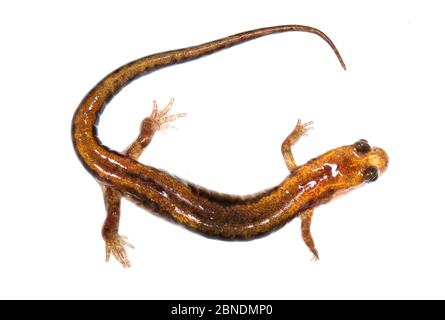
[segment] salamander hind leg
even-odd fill
[[[131,266],[126,251],[125,247],[135,248],[126,241],[126,237],[118,235],[120,219],[120,205],[122,194],[118,191],[109,187],[103,187],[103,193],[107,215],[102,230],[102,236],[106,245],[106,262],[109,261],[111,254],[116,258],[116,260],[122,264],[125,269]]]
[[[319,260],[318,252],[315,246],[310,230],[311,222],[314,210],[315,209],[308,209],[300,214],[301,222],[301,229],[303,240],[314,256],[313,256],[312,260]]]
[[[297,124],[293,130],[286,138],[283,142],[281,147],[281,151],[286,164],[290,172],[297,168],[297,164],[296,164],[292,153],[291,148],[302,136],[306,135],[308,131],[312,129],[312,122],[302,123],[300,119],[298,119]]]
[[[185,113],[180,113],[171,115],[167,115],[172,108],[174,101],[173,97],[169,102],[166,107],[161,110],[158,110],[158,105],[156,101],[153,101],[153,108],[150,116],[144,119],[141,123],[140,132],[136,140],[125,150],[125,154],[131,158],[135,160],[139,158],[143,151],[150,143],[155,133],[161,129],[165,125],[177,119],[186,115]]]

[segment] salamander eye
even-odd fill
[[[359,139],[354,145],[355,149],[360,153],[366,153],[370,151],[371,149],[370,145],[369,144],[366,139]]]
[[[377,180],[378,176],[378,170],[376,167],[372,166],[370,167],[368,167],[363,173],[364,181],[368,182],[372,182]]]

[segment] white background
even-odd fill
[[[72,1],[20,1],[0,3],[1,168],[0,237],[0,298],[233,298],[278,298],[295,299],[318,298],[444,298],[445,275],[444,142],[443,125],[445,58],[443,33],[445,25],[440,1],[324,1],[202,1]],[[278,183],[288,174],[280,153],[280,144],[299,118],[314,121],[314,130],[293,149],[299,164],[332,148],[364,138],[385,149],[391,158],[387,172],[377,181],[316,210],[312,229],[321,260],[314,263],[300,236],[298,219],[270,236],[251,242],[225,242],[204,238],[154,216],[124,200],[121,230],[137,248],[128,253],[134,267],[126,271],[114,260],[106,264],[100,230],[105,215],[100,188],[80,164],[73,151],[70,135],[71,117],[82,97],[106,74],[126,62],[151,53],[193,45],[258,27],[291,23],[312,25],[326,32],[337,45],[349,69],[344,73],[330,49],[319,37],[304,33],[287,33],[263,38],[192,63],[169,68],[134,82],[116,97],[103,115],[98,133],[105,144],[116,150],[125,148],[137,135],[140,121],[150,113],[152,98],[164,105],[170,97],[176,97],[175,112],[188,112],[188,117],[177,121],[174,129],[158,134],[140,161],[159,167],[211,189],[238,194],[252,193]]]

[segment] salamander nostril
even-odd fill
[[[372,166],[366,169],[363,174],[364,180],[367,182],[372,182],[377,180],[378,178],[378,170],[376,167]]]

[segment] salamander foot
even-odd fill
[[[171,98],[168,104],[162,110],[158,110],[158,105],[155,99],[153,102],[153,107],[151,115],[147,118],[143,120],[142,125],[143,126],[145,122],[149,122],[154,128],[155,130],[159,130],[165,125],[181,117],[187,116],[186,115],[186,113],[181,113],[170,115],[168,115],[168,114],[172,107],[174,102],[174,98]]]
[[[126,251],[125,247],[128,247],[134,249],[134,246],[126,241],[128,237],[122,236],[116,236],[115,238],[110,240],[106,240],[106,262],[110,262],[109,261],[111,254],[116,258],[116,260],[122,264],[124,268],[128,268],[131,267],[131,263],[129,261]]]

